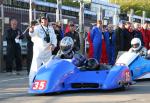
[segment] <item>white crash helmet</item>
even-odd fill
[[[67,36],[63,38],[60,42],[60,49],[62,54],[66,54],[72,51],[74,44],[73,39],[70,37]]]
[[[141,45],[141,40],[138,38],[133,38],[131,41],[131,45],[134,51],[135,50],[136,51],[140,49]]]
[[[150,55],[150,50],[149,51],[148,49],[147,54]]]

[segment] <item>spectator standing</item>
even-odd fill
[[[150,49],[149,42],[150,44],[150,31],[148,29],[148,24],[149,23],[145,22],[142,27],[140,31],[141,31],[144,43],[144,46],[147,48],[145,49]]]
[[[140,24],[139,23],[135,23],[134,25],[133,36],[135,38],[139,38],[141,42],[141,46],[144,46],[144,43],[141,31],[140,30]]]
[[[33,42],[31,41],[31,37],[28,33],[26,36],[27,40],[27,74],[29,74],[32,60],[33,54]],[[34,19],[31,23],[31,26],[33,29],[36,24],[37,26],[37,21],[35,20]]]
[[[88,54],[88,58],[92,58],[93,56],[93,44],[91,39],[91,35],[89,31],[88,33],[87,38],[88,44],[89,42]]]
[[[108,64],[108,57],[106,47],[106,36],[105,35],[106,29],[103,25],[102,32],[102,55],[100,59],[100,63],[104,64]]]
[[[123,42],[124,44],[123,34],[123,30],[125,27],[125,21],[120,21],[118,26],[115,31],[115,38],[116,36],[115,43],[115,52],[116,50],[115,55],[115,59],[116,59],[119,51],[123,51],[124,46]]]
[[[118,26],[115,31],[116,39],[116,48],[118,51],[122,51],[123,49],[123,44],[124,46],[123,41],[124,41],[123,38],[123,32],[122,34],[123,30],[124,28],[125,30],[125,21],[120,21]]]
[[[69,28],[70,26],[70,31],[64,35],[67,36],[68,36],[72,38],[74,42],[73,52],[74,50],[74,52],[78,52],[80,49],[80,40],[78,32],[75,31],[75,29],[76,29],[74,24],[72,23],[70,23]]]
[[[100,61],[102,46],[102,22],[103,21],[99,20],[97,21],[97,25],[92,28],[91,33],[91,37],[90,35],[93,45],[93,46],[94,50],[93,48],[94,52],[93,57],[98,61]]]
[[[29,84],[30,86],[39,68],[42,64],[47,62],[50,58],[52,54],[52,52],[57,45],[57,40],[54,30],[51,26],[48,25],[48,19],[45,17],[41,17],[40,22],[41,23],[33,28],[31,27],[29,30],[29,34],[30,34],[32,39],[31,39],[33,42],[34,43],[33,48],[33,57],[30,71],[29,78]]]
[[[70,20],[66,26],[65,33],[65,34],[69,32],[70,30],[70,24],[73,24],[72,20],[71,22]]]
[[[14,18],[10,20],[10,28],[8,29],[7,30],[5,34],[6,39],[7,43],[7,50],[6,65],[6,72],[10,73],[8,74],[12,73],[13,69],[13,62],[15,58],[16,68],[16,72],[15,74],[19,75],[19,71],[23,70],[22,69],[21,52],[21,47],[19,43],[20,39],[23,39],[23,36],[20,34],[22,34],[20,29],[17,28],[17,24],[18,24],[17,20]]]
[[[123,51],[128,51],[130,49],[131,45],[130,43],[133,37],[133,33],[131,31],[131,23],[130,22],[126,22],[125,25],[125,29],[124,27],[122,34],[123,32],[123,47],[124,45]]]
[[[113,31],[113,26],[114,25],[110,24],[108,26],[108,31],[106,31],[104,35],[105,37],[106,47],[108,58],[108,62],[110,65],[114,65],[115,61],[115,51],[116,53],[115,48],[115,44],[116,46],[115,42],[116,40],[114,39],[116,39],[115,35],[116,37],[114,30]]]
[[[64,35],[62,28],[62,24],[60,22],[56,22],[55,25],[56,26],[53,26],[57,39],[57,46],[52,53],[54,54],[52,55],[56,55],[59,50],[59,46],[60,42]]]

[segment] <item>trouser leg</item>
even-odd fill
[[[30,72],[31,62],[32,64],[33,51],[32,49],[28,49],[27,54],[27,70],[28,74]]]
[[[15,57],[16,67],[16,71],[21,71],[22,69],[22,59],[21,52],[21,48],[17,48],[19,49],[16,49],[15,55],[16,53]]]
[[[12,51],[11,50],[7,50],[6,61],[6,72],[12,72],[13,66],[14,55]]]
[[[33,56],[31,67],[29,75],[29,86],[31,86],[33,82],[35,76],[38,71],[38,70],[42,63],[41,59],[40,59],[37,57],[35,57]]]

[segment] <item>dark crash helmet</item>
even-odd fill
[[[72,51],[74,44],[73,39],[70,37],[67,36],[63,38],[60,42],[60,48],[61,54],[65,54],[63,55],[70,53]]]
[[[83,66],[85,63],[86,59],[84,55],[77,53],[75,54],[74,55],[72,59],[72,63],[78,67]]]
[[[94,58],[89,58],[86,63],[86,67],[87,65],[88,69],[93,70],[94,69],[98,69],[99,67],[99,62]]]

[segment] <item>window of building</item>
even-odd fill
[[[12,4],[12,0],[4,0],[4,4],[9,5],[11,5]]]

